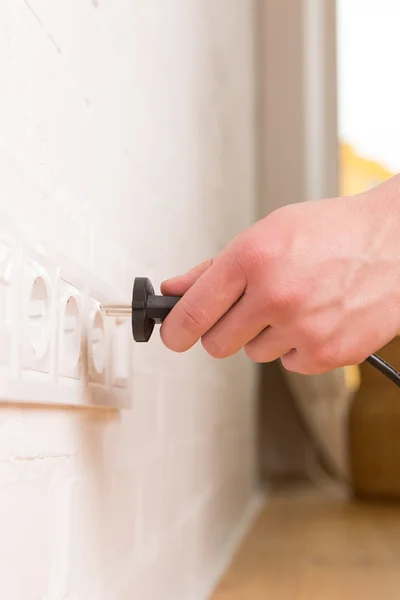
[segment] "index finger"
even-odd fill
[[[236,260],[234,260],[230,252],[225,252],[215,259],[211,267],[206,270],[195,282],[176,305],[166,319],[161,328],[162,340],[167,347],[176,352],[183,352],[190,348],[221,318],[242,295],[246,287],[246,278],[245,273]]]
[[[163,295],[183,296],[199,277],[204,274],[204,272],[212,266],[214,260],[210,259],[196,266],[184,274],[165,281],[161,285],[161,291]]]

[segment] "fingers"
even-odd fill
[[[264,363],[271,362],[290,352],[292,347],[281,328],[272,326],[265,329],[256,337],[248,343],[246,344],[244,348],[247,355],[252,361],[259,363]]]
[[[183,296],[188,290],[206,270],[210,268],[213,262],[213,259],[209,259],[196,266],[184,274],[169,279],[163,282],[161,286],[161,291],[163,295],[179,296]]]
[[[268,325],[265,310],[261,310],[263,305],[255,294],[249,294],[246,292],[238,301],[202,338],[202,343],[207,352],[212,356],[216,358],[225,358],[234,354],[259,334]]]
[[[168,316],[161,327],[161,334],[164,344],[169,348],[177,352],[183,352],[193,346],[231,307],[244,293],[246,286],[246,277],[242,268],[232,257],[230,253],[223,253],[197,278]],[[193,281],[190,277],[187,281]]]
[[[316,375],[324,373],[332,369],[332,366],[328,367],[328,363],[320,362],[314,359],[314,360],[305,352],[293,350],[281,357],[281,361],[284,368],[288,371],[304,375]]]

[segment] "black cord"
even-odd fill
[[[384,360],[376,354],[373,354],[367,358],[366,361],[375,368],[388,378],[400,388],[400,372],[398,371]]]

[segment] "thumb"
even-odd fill
[[[179,296],[183,296],[192,286],[211,266],[213,262],[213,259],[209,259],[191,269],[186,273],[164,281],[161,285],[161,291],[163,295]]]

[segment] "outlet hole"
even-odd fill
[[[80,345],[81,341],[80,322],[79,308],[78,303],[75,297],[71,296],[66,303],[65,308],[63,324],[63,345],[64,357],[67,363],[72,366],[76,366],[78,364],[80,356]]]
[[[97,312],[93,322],[91,339],[92,357],[93,364],[96,371],[99,374],[103,373],[105,366],[105,356],[106,352],[105,345],[105,339],[104,324],[103,319],[100,313],[101,312]]]
[[[118,385],[123,384],[128,380],[130,372],[130,360],[129,345],[131,342],[131,325],[129,320],[125,319],[119,319],[115,319],[114,340],[112,358],[113,371],[114,379],[114,383]]]
[[[49,296],[47,286],[43,278],[39,277],[33,283],[29,302],[28,313],[28,340],[34,353],[37,358],[42,358],[46,353],[48,347],[49,337]]]

